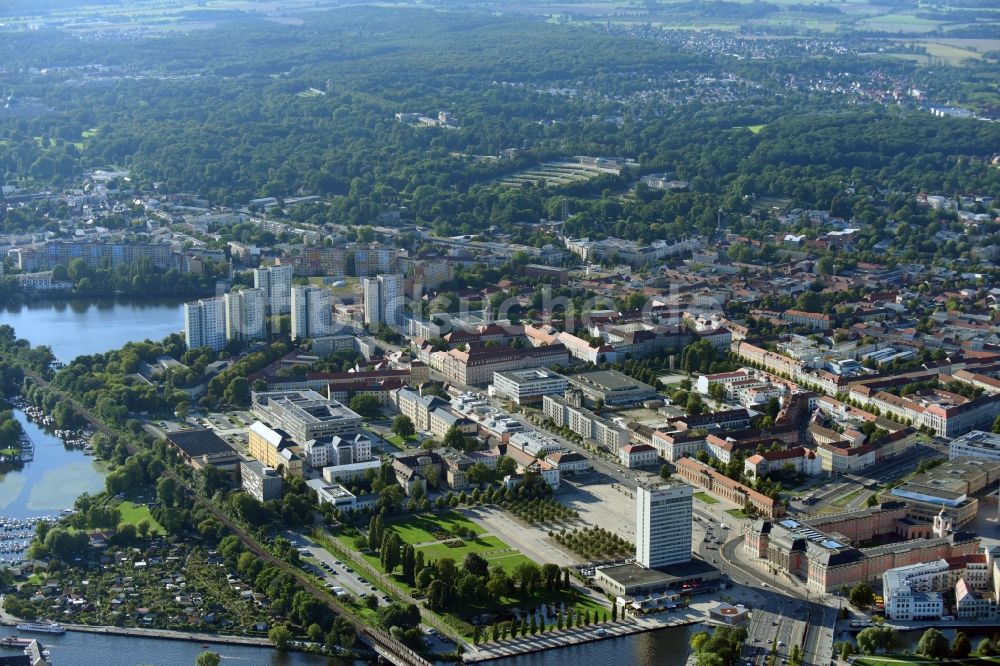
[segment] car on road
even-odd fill
[[[345,565],[344,570],[349,573],[353,573],[353,569],[350,567],[346,566]]]
[[[780,647],[784,647],[785,645],[785,643],[783,641],[779,640],[777,644],[779,648]]]

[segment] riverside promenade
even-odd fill
[[[718,600],[695,603],[688,607],[673,611],[635,617],[631,616],[617,621],[570,629],[556,630],[524,637],[484,643],[474,647],[470,646],[463,655],[463,660],[467,663],[481,662],[604,640],[673,627],[704,623],[708,623],[708,609],[717,605]]]

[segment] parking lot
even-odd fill
[[[324,548],[318,545],[309,538],[294,532],[286,531],[283,535],[297,548],[304,563],[303,569],[321,578],[326,588],[338,596],[351,595],[359,598],[364,595],[376,595],[379,607],[391,604],[393,600],[381,592],[348,564],[340,560]],[[435,628],[424,628],[424,638],[432,652],[442,654],[454,651],[457,645]]]
[[[380,606],[389,604],[392,600],[385,596],[373,585],[349,566],[336,558],[325,549],[300,534],[288,531],[283,534],[299,551],[305,564],[304,569],[322,578],[324,585],[337,595],[350,594],[357,597],[365,595],[377,595]]]

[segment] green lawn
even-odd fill
[[[425,561],[435,560],[451,556],[456,562],[461,562],[467,554],[474,553],[485,554],[497,551],[510,551],[509,546],[495,536],[486,536],[468,540],[457,538],[448,542],[441,542],[417,547],[416,550],[424,553]]]
[[[720,503],[718,499],[704,492],[696,492],[693,496],[706,504],[715,504]]]
[[[121,522],[137,526],[143,519],[148,520],[150,527],[150,534],[166,534],[165,530],[155,519],[151,514],[147,505],[143,504],[137,504],[126,501],[120,504],[119,508],[121,515]]]
[[[411,445],[417,443],[417,437],[415,436],[405,439],[398,435],[394,434],[384,439],[400,449],[406,449],[411,447]]]
[[[892,654],[894,655],[878,656],[874,655],[855,658],[855,663],[864,666],[918,665],[923,664],[938,666],[970,666],[974,664],[1000,664],[1000,657],[971,657],[967,659],[951,659],[935,660],[916,655],[902,654]]]
[[[725,512],[738,519],[743,519],[747,517],[746,513],[740,509],[729,509]]]
[[[386,528],[399,535],[402,541],[413,545],[438,541],[440,532],[453,533],[458,528],[464,528],[478,535],[482,534],[484,530],[470,520],[453,511],[448,511],[437,514],[422,514],[414,516],[408,516],[388,521]]]

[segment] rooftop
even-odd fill
[[[166,438],[188,457],[196,457],[208,455],[235,453],[234,449],[224,440],[212,431],[207,429],[192,430],[169,433]]]
[[[587,386],[606,391],[621,391],[641,389],[656,393],[654,388],[615,370],[600,370],[574,375],[569,378],[570,382],[579,385]]]

